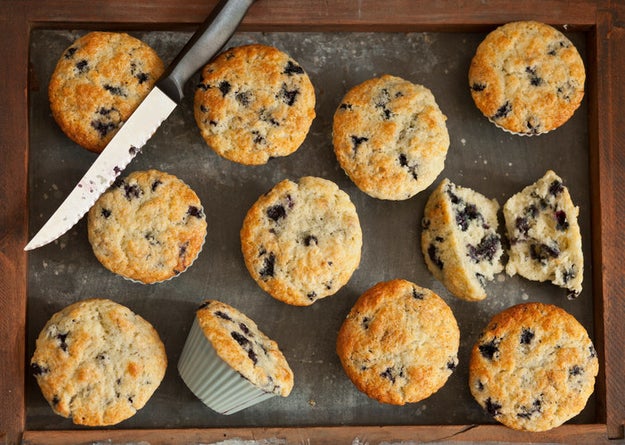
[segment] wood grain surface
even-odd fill
[[[313,1],[261,0],[253,5],[242,26],[244,30],[402,31],[483,31],[505,22],[524,19],[532,19],[586,31],[589,37],[588,87],[593,229],[594,292],[597,346],[603,366],[597,389],[599,406],[594,425],[567,425],[546,433],[534,434],[520,433],[498,426],[363,427],[211,430],[92,430],[45,432],[25,431],[25,320],[27,301],[27,255],[22,251],[28,236],[28,56],[30,31],[35,28],[122,28],[158,30],[191,30],[204,19],[216,2],[207,0],[91,1],[88,6],[81,0],[0,0],[0,22],[6,35],[0,44],[0,94],[2,101],[0,114],[0,443],[17,443],[40,444],[143,441],[153,444],[210,442],[236,437],[245,439],[284,438],[287,443],[350,443],[358,437],[369,442],[418,441],[436,440],[475,442],[491,441],[524,442],[613,443],[622,441],[625,415],[625,355],[622,348],[625,335],[625,282],[623,275],[625,260],[625,234],[621,228],[625,217],[625,29],[625,6],[622,1],[436,1]]]

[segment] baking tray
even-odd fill
[[[602,205],[601,183],[621,172],[600,156],[605,134],[598,130],[597,91],[605,76],[596,76],[600,25],[580,22],[564,29],[585,58],[589,78],[586,99],[567,125],[549,134],[531,138],[514,137],[495,128],[475,108],[468,92],[466,76],[470,59],[485,33],[498,23],[529,17],[519,14],[479,20],[477,12],[446,24],[428,22],[428,16],[381,15],[365,18],[376,10],[362,5],[359,11],[339,2],[337,15],[295,30],[295,17],[275,1],[253,6],[243,28],[228,45],[257,42],[274,45],[289,52],[308,72],[317,92],[317,115],[305,144],[294,154],[260,167],[244,167],[219,158],[202,141],[192,116],[193,81],[187,85],[185,102],[175,111],[127,171],[154,167],[180,176],[198,192],[208,215],[209,233],[204,250],[191,269],[168,283],[151,286],[130,283],[104,270],[90,252],[84,220],[56,243],[28,254],[28,261],[12,260],[24,282],[10,283],[27,297],[26,327],[19,338],[23,359],[12,390],[23,408],[17,415],[10,409],[2,409],[2,428],[9,440],[22,432],[27,443],[63,443],[110,439],[129,441],[151,437],[150,443],[249,437],[324,440],[350,438],[395,440],[422,439],[577,441],[592,437],[594,441],[621,437],[622,415],[610,405],[610,388],[622,386],[622,377],[610,377],[621,364],[610,355],[609,322],[621,294],[611,292],[621,281],[605,281],[611,262],[603,237],[610,231],[604,217],[619,209]],[[430,88],[448,119],[451,144],[443,176],[498,199],[500,203],[551,168],[563,177],[581,211],[580,216],[585,255],[585,290],[577,300],[566,300],[565,292],[549,285],[504,276],[489,286],[490,296],[485,302],[467,303],[454,298],[427,272],[418,247],[419,225],[426,198],[434,185],[410,200],[395,202],[375,200],[363,194],[344,176],[331,151],[331,116],[347,89],[363,80],[384,73],[395,74]],[[114,429],[102,431],[80,428],[52,413],[25,367],[34,348],[34,338],[50,315],[69,303],[92,296],[109,297],[126,305],[152,322],[165,342],[170,364],[164,382],[143,410]],[[471,398],[466,382],[469,349],[492,315],[513,304],[529,300],[555,303],[572,313],[587,327],[601,354],[603,368],[596,391],[583,413],[565,426],[544,434],[517,433],[495,424]],[[306,175],[321,176],[336,182],[353,200],[360,215],[364,238],[362,263],[349,284],[335,295],[306,308],[290,307],[264,294],[247,274],[240,253],[238,232],[244,214],[258,196],[286,177],[293,179]],[[397,277],[409,279],[442,295],[454,310],[461,328],[460,365],[443,389],[425,401],[400,407],[380,404],[359,393],[343,373],[333,348],[337,330],[358,295],[376,282]],[[176,364],[197,303],[206,297],[219,298],[242,309],[280,344],[296,374],[296,386],[290,398],[270,400],[233,416],[219,416],[202,405],[177,376]],[[187,40],[191,30],[167,20],[144,19],[140,27],[106,11],[100,19],[68,20],[30,26],[27,42],[29,53],[27,175],[30,232],[40,227],[95,158],[69,141],[54,124],[47,106],[47,80],[60,53],[78,36],[92,29],[122,29],[147,41],[168,63]],[[297,12],[302,22],[320,20],[312,4]],[[185,21],[202,21],[190,4]],[[562,26],[567,16],[541,20]],[[27,237],[20,225],[21,241]]]

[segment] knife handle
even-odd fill
[[[224,46],[233,34],[254,0],[221,0],[213,9],[210,14],[169,66],[157,83],[156,86],[164,92],[176,103],[180,103],[183,97],[183,88],[185,83]]]

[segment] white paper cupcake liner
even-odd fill
[[[243,377],[223,360],[219,357],[214,348],[203,332],[196,317],[190,331],[178,363],[178,372],[187,386],[203,403],[213,410],[221,414],[228,415],[239,411],[275,396],[276,394],[266,392],[255,386]]]

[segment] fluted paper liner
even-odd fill
[[[239,411],[275,396],[276,394],[267,392],[257,387],[251,383],[219,357],[211,343],[206,337],[199,324],[196,316],[188,336],[178,363],[178,372],[187,386],[200,400],[210,408],[218,413],[228,415]]]

